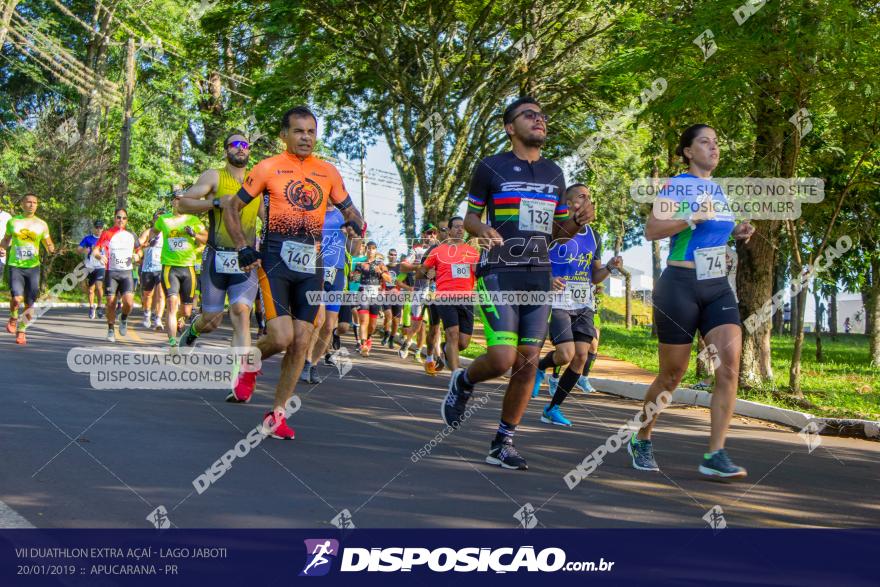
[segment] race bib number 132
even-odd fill
[[[519,215],[519,230],[531,232],[541,232],[547,234],[552,234],[552,221],[556,203],[553,201],[549,201],[526,198],[522,198],[520,202]]]

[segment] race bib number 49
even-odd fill
[[[552,234],[552,221],[556,203],[552,201],[541,200],[526,198],[522,198],[520,202],[519,215],[519,230],[533,232],[540,232],[548,234]]]
[[[241,274],[243,273],[238,264],[238,253],[234,251],[219,251],[216,254],[215,267],[216,273],[227,274]]]
[[[281,248],[281,257],[284,262],[291,271],[306,273],[315,273],[316,267],[316,256],[315,245],[293,241],[284,241]]]
[[[697,277],[698,280],[712,279],[726,276],[726,246],[719,246],[717,247],[712,247],[696,249],[694,253]]]

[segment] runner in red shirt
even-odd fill
[[[445,356],[451,372],[459,368],[459,353],[469,345],[474,325],[473,297],[475,278],[475,265],[479,260],[479,252],[463,241],[464,233],[463,219],[457,216],[450,219],[448,229],[448,239],[432,249],[422,265],[426,270],[433,268],[436,273],[436,298],[434,303],[440,316],[446,336]]]
[[[106,306],[106,315],[108,327],[107,338],[108,342],[115,342],[115,322],[117,298],[121,299],[122,311],[119,328],[121,336],[127,336],[127,319],[133,308],[134,279],[132,273],[140,247],[137,236],[126,228],[128,215],[126,208],[119,208],[114,212],[114,226],[102,232],[93,250],[93,256],[102,261],[105,267],[105,279],[104,286]]]

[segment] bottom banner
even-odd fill
[[[485,530],[325,529],[307,530],[185,530],[41,529],[0,531],[0,586],[61,585],[71,586],[134,585],[194,585],[196,580],[212,586],[279,583],[341,585],[408,585],[485,584],[486,580],[500,575],[504,585],[536,585],[536,580],[559,585],[607,584],[694,585],[720,584],[777,585],[878,585],[877,557],[880,530],[643,529],[639,530]]]

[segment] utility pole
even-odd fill
[[[365,189],[365,147],[363,143],[361,143],[360,172],[360,183],[361,213],[364,219],[366,219],[365,196],[364,197]]]
[[[0,15],[0,50],[2,50],[7,35],[10,22],[14,11],[20,0],[7,0],[0,3],[2,7],[2,15]]]
[[[132,117],[135,82],[135,64],[136,50],[134,37],[129,36],[126,49],[126,58],[124,110],[124,115],[120,149],[119,176],[117,187],[117,208],[126,207],[129,181],[129,166],[132,132]]]

